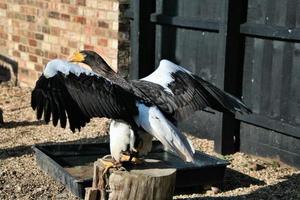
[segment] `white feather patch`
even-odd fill
[[[87,75],[96,75],[92,70],[85,68],[82,67],[76,64],[70,63],[70,62],[59,59],[54,59],[47,63],[43,73],[46,78],[50,78],[56,75],[58,71],[66,75],[69,75],[69,73],[72,73],[78,76],[83,73]]]
[[[156,106],[149,107],[143,104],[137,104],[139,112],[139,115],[135,119],[136,123],[140,125],[146,131],[150,134],[157,138],[163,145],[174,152],[184,160],[188,162],[194,162],[193,156],[194,152],[193,148],[190,143],[187,139],[172,123],[167,120]]]
[[[164,59],[165,60],[161,60],[158,68],[152,73],[146,77],[142,78],[141,80],[147,81],[161,85],[164,89],[166,91],[173,94],[169,87],[167,86],[173,81],[174,81],[173,77],[170,75],[174,72],[179,71],[187,72],[186,73],[190,74],[192,73],[182,67],[173,63],[169,61]]]

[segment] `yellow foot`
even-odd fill
[[[118,163],[112,159],[110,159],[103,157],[105,158],[100,159],[101,163],[105,166],[105,168],[103,172],[103,175],[105,175],[110,168],[119,168],[121,167],[120,163]]]
[[[121,159],[120,157],[120,162],[130,162],[134,164],[142,164],[144,161],[143,160],[136,157],[132,157],[132,159],[129,155],[122,154]],[[129,159],[131,158],[131,160]]]

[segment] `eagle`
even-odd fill
[[[194,149],[190,141],[176,126],[178,121],[184,120],[197,110],[202,110],[209,107],[217,111],[228,113],[251,113],[251,111],[242,101],[230,94],[225,92],[182,67],[167,60],[161,60],[157,69],[151,74],[139,80],[126,80],[112,69],[99,54],[93,51],[84,50],[76,53],[68,60],[55,59],[48,62],[42,74],[37,81],[31,96],[31,106],[36,112],[38,120],[42,118],[48,124],[51,119],[55,127],[59,122],[61,127],[65,128],[68,121],[71,131],[79,130],[87,124],[93,117],[104,117],[112,119],[109,129],[110,139],[110,148],[113,159],[119,164],[122,160],[123,152],[128,151],[131,159],[133,154],[138,156],[145,155],[151,150],[152,136],[157,139],[169,150],[187,162],[194,162]],[[89,68],[84,67],[79,63],[86,64]]]

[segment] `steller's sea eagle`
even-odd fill
[[[113,119],[110,128],[110,145],[112,156],[116,161],[120,161],[120,154],[128,148],[132,151],[140,151],[146,154],[151,148],[152,136],[156,137],[164,146],[175,153],[185,161],[193,162],[194,149],[189,141],[176,126],[176,122],[186,118],[196,111],[209,107],[221,112],[232,112],[251,113],[244,103],[235,97],[223,91],[189,71],[167,60],[162,60],[158,68],[150,75],[139,80],[127,81],[112,70],[102,57],[92,51],[83,51],[73,54],[70,62],[57,59],[51,61],[47,64],[32,93],[31,106],[36,111],[38,120],[43,116],[46,123],[50,121],[51,115],[54,127],[59,123],[64,129],[68,118],[70,129],[74,131],[83,127],[94,117],[105,117]],[[91,69],[86,69],[72,62],[79,62],[87,64]],[[142,144],[140,148],[136,137],[140,137]]]

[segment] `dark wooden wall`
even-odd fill
[[[245,116],[237,116],[238,119],[242,120],[240,133],[241,141],[240,149],[245,152],[272,157],[276,157],[286,162],[300,167],[300,50],[300,31],[299,27],[300,23],[300,1],[296,0],[279,1],[265,0],[249,0],[247,13],[247,23],[241,25],[241,33],[246,36],[244,61],[243,90],[244,101],[253,109],[255,115]]]
[[[188,120],[180,124],[181,129],[190,132],[199,137],[214,139],[216,151],[225,154],[241,150],[248,153],[278,158],[292,165],[300,166],[300,88],[300,47],[299,43],[300,39],[300,15],[297,11],[300,7],[300,1],[296,0],[204,0],[162,0],[150,1],[132,0],[130,16],[133,20],[131,24],[132,54],[131,78],[137,78],[145,76],[153,71],[161,59],[168,59],[185,67],[189,70],[232,94],[242,98],[254,111],[254,115],[225,115],[221,113],[212,114],[205,112],[198,112]]]

